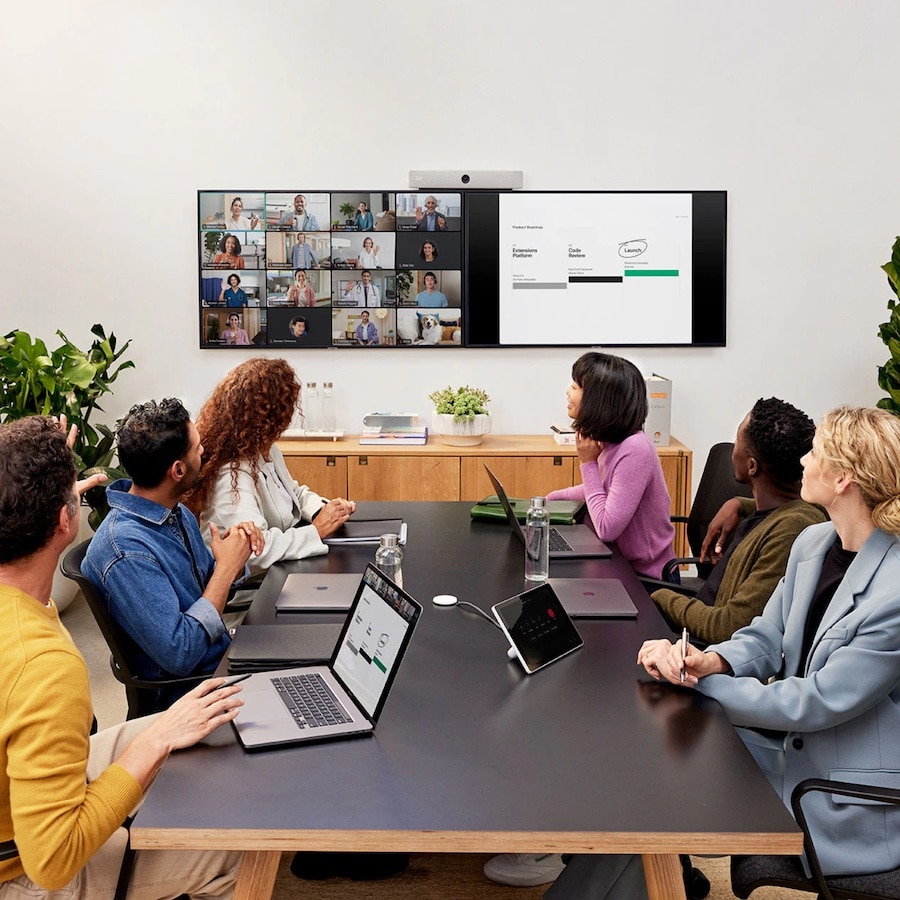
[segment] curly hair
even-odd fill
[[[243,462],[248,462],[254,480],[258,474],[260,454],[266,454],[273,443],[289,425],[299,405],[300,383],[292,367],[284,359],[251,358],[233,368],[214,389],[198,415],[196,422],[203,448],[203,463],[198,481],[184,499],[187,506],[199,516],[206,504],[221,470],[228,465],[231,469],[232,489],[237,495],[237,468]]]
[[[776,484],[788,487],[798,484],[802,475],[801,458],[810,450],[815,432],[815,426],[811,418],[803,412],[785,401],[773,397],[768,399],[759,399],[751,410],[745,432],[749,452]]]
[[[43,548],[51,539],[59,521],[60,509],[67,505],[71,516],[78,512],[78,500],[75,491],[76,467],[72,453],[66,443],[66,436],[49,417],[32,416],[0,425],[0,563],[8,563],[27,558]]]

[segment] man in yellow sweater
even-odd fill
[[[87,666],[60,620],[49,592],[60,555],[75,538],[80,518],[75,464],[64,433],[51,418],[31,417],[0,426],[0,842],[14,840],[19,856],[0,864],[0,899],[46,896],[45,892],[66,889],[65,898],[110,897],[116,885],[126,837],[121,823],[133,810],[170,752],[196,743],[238,714],[240,685],[216,690],[226,679],[209,678],[161,715],[135,720],[89,738],[92,716]],[[154,900],[188,891],[194,897],[231,897],[240,853],[221,851],[185,852],[141,851],[136,858],[128,897]]]

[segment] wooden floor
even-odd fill
[[[482,868],[489,855],[414,855],[407,870],[389,879],[375,882],[355,882],[345,878],[336,878],[320,881],[305,881],[294,877],[290,871],[291,854],[283,854],[272,900],[369,900],[373,897],[383,897],[392,900],[538,900],[549,886],[518,888],[494,884],[484,877]],[[728,857],[709,859],[695,858],[694,862],[711,880],[711,890],[708,900],[735,900],[730,888]],[[765,888],[754,892],[752,900],[807,900],[813,895],[774,888]]]

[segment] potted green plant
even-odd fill
[[[877,406],[900,416],[900,302],[894,298],[889,298],[887,305],[891,313],[889,320],[879,326],[879,336],[890,352],[890,359],[883,365],[878,368],[878,386],[889,395],[879,400]],[[895,296],[900,298],[900,235],[893,244],[891,259],[881,267],[887,276],[889,285]]]
[[[66,416],[68,423],[79,427],[74,449],[79,478],[102,470],[110,481],[125,474],[112,466],[115,449],[115,434],[107,425],[90,421],[93,411],[103,411],[98,402],[103,395],[111,392],[111,386],[121,371],[134,366],[133,361],[121,359],[131,341],[117,349],[117,338],[112,332],[108,338],[102,325],[96,323],[90,331],[96,336],[89,350],[81,350],[60,331],[55,332],[64,342],[51,352],[44,341],[18,329],[0,337],[0,422],[15,420],[33,414]],[[89,523],[95,529],[108,510],[104,487],[97,487],[86,493],[85,500],[91,508]]]
[[[481,444],[484,434],[491,432],[491,417],[486,405],[490,399],[486,391],[466,385],[456,388],[448,387],[434,391],[427,396],[433,403],[432,429],[443,443],[454,446],[469,446]]]
[[[352,226],[353,224],[354,206],[348,202],[340,205],[339,210],[345,217],[345,226]]]

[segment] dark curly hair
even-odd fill
[[[803,475],[800,460],[811,448],[815,430],[814,422],[803,412],[785,401],[773,397],[768,399],[759,399],[751,410],[745,431],[745,437],[749,451],[763,470],[776,484],[786,487],[795,487]]]
[[[199,516],[208,501],[220,472],[226,466],[231,467],[232,488],[237,494],[237,468],[243,462],[248,462],[254,480],[258,474],[260,454],[267,454],[271,446],[289,425],[297,408],[301,385],[292,367],[284,359],[251,358],[233,368],[215,388],[199,413],[196,422],[203,448],[203,463],[198,481],[182,501]]]
[[[32,416],[0,425],[0,563],[10,563],[27,557],[42,549],[50,540],[59,521],[60,509],[67,505],[71,515],[76,514],[78,501],[75,491],[76,466],[64,434],[49,417]]]
[[[119,424],[117,430],[117,440],[119,461],[136,486],[144,488],[155,488],[161,484],[172,464],[186,455],[190,444],[190,414],[178,398],[167,398],[158,402],[153,400],[133,406]]]

